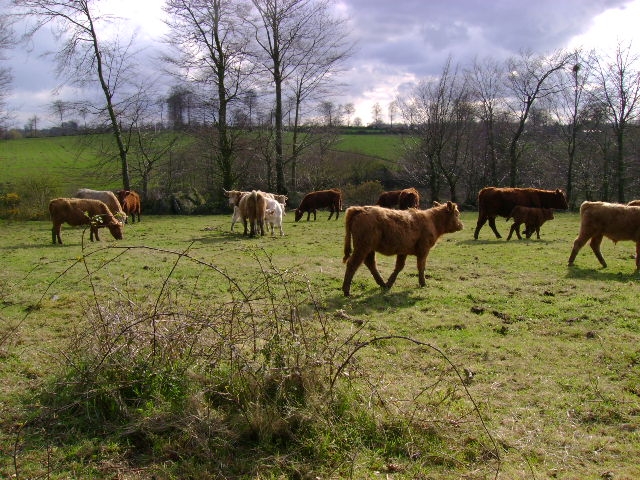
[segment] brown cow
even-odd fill
[[[241,197],[238,207],[244,227],[244,236],[248,233],[247,224],[247,220],[250,224],[249,235],[253,237],[256,235],[256,231],[259,229],[261,235],[264,236],[264,224],[266,209],[266,198],[262,192],[255,190]]]
[[[594,202],[584,201],[580,208],[580,232],[575,240],[567,265],[572,266],[580,249],[591,239],[590,246],[603,268],[607,266],[600,249],[601,242],[605,236],[615,242],[623,240],[636,241],[636,269],[640,269],[640,206],[632,206],[603,202]]]
[[[497,238],[502,238],[495,225],[495,219],[497,216],[508,217],[515,206],[520,205],[528,207],[547,208],[566,210],[568,207],[565,195],[563,191],[559,189],[555,190],[544,190],[533,188],[508,188],[486,187],[481,190],[478,195],[478,218],[476,227],[473,238],[478,239],[479,232],[482,227],[488,220],[491,228]]]
[[[420,196],[418,191],[414,187],[406,189],[382,192],[379,197],[376,205],[387,208],[393,208],[397,206],[399,209],[404,210],[410,208],[419,208]]]
[[[548,208],[538,208],[519,206],[515,206],[507,219],[512,218],[514,221],[511,227],[507,240],[510,240],[515,230],[518,239],[522,239],[520,232],[520,228],[521,224],[525,223],[525,235],[528,240],[534,232],[537,234],[537,239],[540,239],[540,228],[545,222],[545,221],[554,219],[553,210]]]
[[[453,203],[439,204],[434,201],[434,207],[427,210],[410,209],[405,211],[389,209],[377,206],[361,206],[348,208],[346,212],[344,250],[343,262],[347,264],[342,289],[345,296],[349,296],[351,281],[356,271],[364,261],[378,285],[386,289],[390,289],[403,268],[408,255],[416,255],[420,287],[425,285],[425,276],[424,272],[428,253],[442,235],[458,231],[463,228],[458,207]],[[386,284],[377,269],[375,256],[376,252],[386,255],[397,255],[395,267]]]
[[[343,207],[341,190],[333,188],[329,190],[315,191],[308,193],[302,200],[299,206],[295,211],[295,221],[298,222],[306,211],[307,215],[307,221],[309,221],[311,212],[314,214],[314,222],[316,219],[316,210],[320,208],[330,208],[330,214],[328,218],[330,220],[334,213],[336,221]]]
[[[117,190],[115,193],[124,213],[128,215],[127,219],[131,217],[132,223],[135,223],[137,214],[137,221],[140,222],[141,204],[140,197],[138,193],[134,191],[130,190]]]
[[[105,203],[99,200],[91,199],[67,198],[57,198],[51,200],[49,204],[49,210],[52,222],[52,242],[62,244],[60,233],[62,224],[66,222],[71,226],[90,225],[90,241],[99,241],[98,228],[107,226],[113,237],[118,240],[123,239],[123,230],[122,223],[118,221],[109,208]]]

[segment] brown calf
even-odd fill
[[[434,207],[427,210],[412,209],[408,210],[396,210],[375,206],[351,207],[346,210],[344,251],[343,261],[346,267],[342,289],[345,296],[349,296],[351,282],[356,271],[363,262],[368,268],[379,286],[386,289],[390,289],[403,268],[408,255],[416,255],[420,287],[425,285],[425,269],[427,256],[430,250],[443,234],[461,230],[463,226],[457,206],[451,202],[440,204],[434,201]],[[386,255],[396,255],[395,268],[386,283],[377,269],[375,256],[376,252]]]
[[[137,214],[137,221],[140,222],[141,204],[140,196],[137,192],[130,190],[117,190],[115,193],[124,213],[129,217],[126,218],[131,218],[133,224],[135,223]]]
[[[584,201],[580,208],[580,232],[575,240],[567,265],[572,266],[579,251],[590,238],[590,246],[603,268],[607,266],[600,249],[601,242],[605,236],[615,242],[629,240],[636,242],[636,269],[640,269],[640,206],[632,206],[603,202],[592,202]]]
[[[512,217],[514,221],[511,227],[507,240],[510,240],[515,230],[518,239],[522,239],[520,232],[520,228],[521,224],[525,223],[525,235],[528,240],[534,232],[537,234],[537,239],[540,239],[540,228],[545,222],[545,221],[554,219],[553,210],[546,208],[536,208],[532,207],[516,206],[513,209],[507,220]]]

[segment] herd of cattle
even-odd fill
[[[346,211],[343,261],[346,267],[342,289],[345,296],[350,295],[350,286],[356,271],[364,262],[377,284],[386,289],[390,289],[404,266],[408,255],[416,256],[419,282],[424,287],[426,259],[430,250],[444,234],[462,230],[463,226],[457,204],[450,202],[443,204],[435,202],[432,208],[420,210],[420,195],[415,188],[382,192],[375,206],[350,206]],[[121,190],[115,192],[81,189],[71,198],[57,198],[50,201],[49,208],[52,221],[52,242],[62,244],[60,230],[63,222],[73,226],[90,225],[90,240],[99,240],[98,228],[107,227],[115,239],[123,239],[123,225],[130,219],[140,221],[140,197],[135,191]],[[509,188],[485,187],[478,193],[478,218],[474,234],[476,240],[487,220],[497,239],[502,238],[495,225],[495,217],[514,218],[507,240],[515,233],[521,239],[520,227],[524,224],[526,239],[534,234],[540,239],[540,228],[546,221],[554,218],[553,210],[568,210],[567,200],[563,191],[528,188]],[[630,240],[636,242],[636,269],[640,271],[640,199],[624,204],[584,201],[580,209],[580,229],[567,263],[572,266],[580,249],[590,240],[590,247],[603,267],[607,266],[600,250],[601,241],[606,237],[614,241]],[[231,231],[236,223],[242,221],[245,235],[264,235],[270,229],[272,236],[276,228],[284,235],[282,223],[288,197],[259,191],[224,190],[233,211]],[[307,193],[295,210],[295,222],[299,221],[306,212],[308,222],[312,212],[315,220],[318,208],[330,210],[329,219],[338,217],[343,208],[343,194],[338,188]],[[386,283],[377,268],[375,252],[385,255],[396,255],[395,267]]]

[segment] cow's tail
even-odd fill
[[[355,209],[347,209],[345,216],[345,229],[344,248],[344,252],[343,263],[347,262],[350,256],[352,251],[351,240],[351,224],[353,217],[355,214]]]

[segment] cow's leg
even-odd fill
[[[334,209],[332,205],[330,208],[330,213],[328,219],[329,220],[331,219],[334,213]]]
[[[398,254],[396,258],[396,262],[395,267],[386,284],[386,288],[389,289],[392,287],[399,273],[401,272],[405,265],[407,255],[402,255]]]
[[[590,244],[590,246],[603,268],[608,267],[604,259],[600,250],[600,246],[604,235],[597,235],[592,237]]]
[[[96,226],[92,225],[90,228],[90,241],[94,242],[94,237],[95,239],[95,241],[99,241],[98,229]]]
[[[428,251],[421,255],[417,255],[417,265],[419,280],[419,284],[422,288],[426,285],[425,276],[426,262],[428,253]]]
[[[479,216],[477,222],[476,228],[474,232],[474,239],[478,239],[479,232],[482,227],[483,227],[487,220],[486,216],[483,215],[479,213]]]
[[[568,262],[568,266],[573,266],[576,257],[581,248],[585,245],[587,241],[590,237],[583,236],[579,235],[575,240],[573,246]]]
[[[497,239],[498,238],[502,238],[496,227],[495,220],[495,216],[493,217],[489,217],[489,220],[488,218],[490,228],[492,229]]]
[[[536,226],[535,230],[538,241],[540,238],[540,227],[538,226]],[[531,236],[533,232],[530,232],[530,236]]]
[[[359,252],[354,251],[347,261],[346,266],[342,289],[345,296],[350,296],[350,286],[354,275],[357,270],[364,260],[365,257]]]
[[[514,221],[515,231],[516,235],[519,240],[522,240],[522,235],[521,237],[520,229],[521,223],[515,223]]]
[[[382,277],[377,268],[376,260],[375,255],[375,251],[372,251],[365,257],[364,262],[367,267],[370,271],[376,282],[380,287],[385,288],[389,288],[387,283],[385,283]]]
[[[60,237],[61,224],[54,224],[52,228],[52,243],[56,245],[56,239],[59,244],[62,244],[61,235]]]
[[[317,211],[314,207],[313,211],[314,217],[314,221],[316,221],[317,217]]]
[[[518,231],[516,229],[516,223],[514,222],[511,226],[508,237],[507,236],[507,240],[508,242],[511,238],[514,231]],[[519,237],[519,232],[518,235]]]

